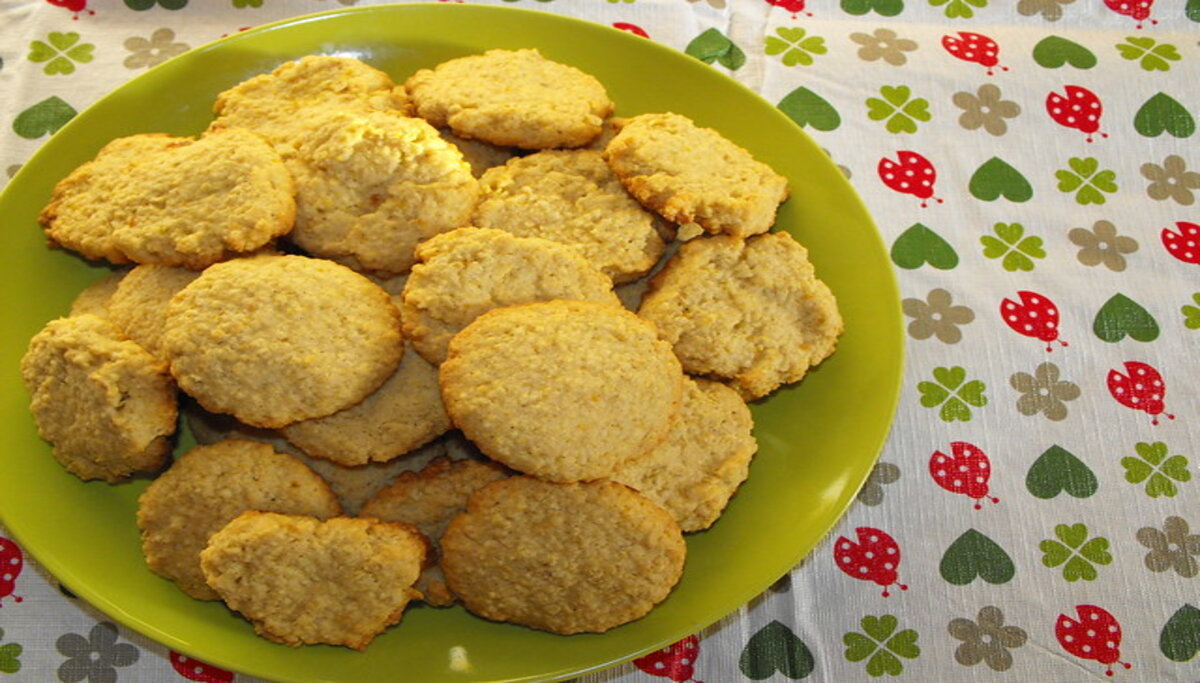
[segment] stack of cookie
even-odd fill
[[[218,96],[214,123],[197,139],[150,134],[116,140],[58,184],[41,218],[52,244],[113,265],[134,264],[96,282],[32,340],[21,368],[39,430],[65,468],[80,478],[115,482],[161,471],[169,462],[180,409],[200,445],[176,458],[141,495],[138,517],[148,567],[199,600],[220,599],[250,620],[261,635],[289,645],[328,643],[363,649],[416,599],[440,607],[458,602],[482,617],[559,633],[601,632],[642,617],[666,597],[682,575],[686,533],[711,527],[747,475],[756,446],[747,403],[795,381],[831,353],[843,326],[833,297],[790,234],[769,231],[788,189],[785,179],[719,134],[671,112],[618,119],[603,85],[591,76],[529,50],[494,50],[419,71],[398,86],[388,75],[352,58],[309,56],[245,81]]]

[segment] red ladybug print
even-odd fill
[[[806,11],[806,0],[765,0],[769,5],[779,7],[791,13],[792,18],[796,20],[801,12],[806,16],[813,16],[811,12]]]
[[[1091,91],[1080,86],[1066,85],[1062,94],[1051,91],[1046,98],[1046,110],[1054,121],[1065,127],[1079,130],[1087,135],[1086,141],[1090,143],[1093,139],[1093,134],[1099,133],[1100,137],[1107,138],[1107,133],[1099,132],[1100,120],[1103,111],[1103,107],[1098,97]]]
[[[1114,616],[1106,610],[1094,605],[1077,605],[1075,609],[1079,619],[1073,619],[1064,614],[1060,614],[1055,625],[1055,635],[1061,646],[1071,654],[1082,659],[1095,661],[1107,666],[1106,675],[1113,676],[1112,664],[1119,663],[1126,669],[1132,668],[1132,664],[1120,661],[1119,649],[1122,636],[1121,628]]]
[[[1046,351],[1050,353],[1053,349],[1051,342],[1057,341],[1063,348],[1070,345],[1059,338],[1059,310],[1051,300],[1043,295],[1030,291],[1018,291],[1019,303],[1007,297],[1001,302],[999,312],[1005,323],[1014,331],[1020,334],[1046,342]]]
[[[650,38],[647,32],[639,26],[631,23],[617,22],[612,24],[613,27],[623,31],[626,31],[645,38]]]
[[[699,654],[699,640],[697,636],[691,635],[669,646],[634,660],[634,664],[642,671],[654,676],[665,677],[676,683],[702,683],[692,679],[694,672],[694,665]]]
[[[927,158],[913,151],[898,151],[896,161],[886,158],[881,159],[876,170],[883,183],[896,192],[913,195],[922,200],[921,207],[926,207],[930,198],[941,204],[943,200],[934,196],[934,186],[937,176],[935,168]]]
[[[929,472],[936,483],[944,489],[951,492],[965,495],[975,500],[974,509],[978,510],[982,508],[982,500],[989,499],[994,503],[999,503],[998,497],[989,497],[989,482],[991,474],[991,464],[987,455],[975,445],[965,442],[951,442],[951,455],[936,451],[932,454],[929,463]]]
[[[73,13],[72,20],[78,20],[80,14],[86,11],[87,14],[94,15],[96,11],[87,9],[88,0],[46,0],[50,5],[67,9]]]
[[[900,550],[895,540],[888,534],[879,529],[867,527],[857,527],[856,531],[858,543],[854,542],[843,536],[838,538],[834,545],[834,554],[837,566],[846,574],[856,579],[873,582],[883,587],[882,596],[886,598],[890,595],[888,588],[895,583],[902,591],[907,590],[907,586],[899,583],[897,570],[901,557]]]
[[[232,672],[222,669],[188,657],[172,650],[169,654],[170,662],[175,671],[185,679],[202,683],[230,683],[235,679]]]
[[[1151,10],[1154,0],[1104,0],[1104,3],[1108,8],[1121,15],[1130,17],[1138,22],[1136,26],[1137,29],[1142,29],[1144,21],[1148,19],[1152,25],[1158,24],[1157,20],[1150,19]]]
[[[1153,367],[1145,363],[1130,361],[1123,363],[1127,374],[1121,374],[1117,369],[1110,370],[1107,377],[1108,389],[1113,398],[1126,407],[1145,412],[1152,417],[1152,425],[1159,425],[1158,415],[1164,415],[1172,421],[1176,416],[1165,412],[1164,400],[1166,388],[1161,374]]]
[[[959,31],[957,37],[948,35],[943,36],[942,45],[951,55],[961,60],[979,64],[987,68],[987,75],[994,75],[994,68],[998,67],[1005,72],[1009,68],[998,64],[999,47],[996,42],[986,35],[971,32]]]
[[[1192,222],[1176,222],[1177,232],[1173,231],[1169,228],[1164,228],[1161,233],[1161,239],[1164,246],[1171,255],[1182,262],[1196,265],[1200,265],[1200,226]]]
[[[0,536],[0,608],[4,598],[12,596],[15,602],[22,602],[22,598],[14,595],[16,580],[23,570],[24,560],[21,548],[12,540]]]

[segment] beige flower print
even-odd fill
[[[1173,154],[1166,157],[1162,165],[1151,163],[1142,164],[1141,174],[1151,182],[1147,187],[1147,195],[1153,199],[1161,201],[1169,198],[1182,205],[1189,206],[1195,202],[1193,190],[1200,190],[1200,173],[1186,170],[1186,161],[1181,157]]]
[[[948,631],[952,637],[962,642],[955,651],[955,661],[965,666],[973,666],[982,662],[994,671],[1001,672],[1011,668],[1013,659],[1009,649],[1023,646],[1027,642],[1028,635],[1021,627],[1005,625],[1003,612],[995,606],[986,606],[980,610],[975,620],[964,618],[957,618],[948,623]]]
[[[1200,574],[1200,564],[1196,559],[1200,554],[1200,535],[1190,533],[1189,523],[1181,517],[1171,516],[1166,519],[1161,531],[1153,527],[1145,527],[1138,530],[1136,537],[1139,543],[1150,551],[1144,558],[1145,565],[1151,572],[1162,572],[1172,570],[1184,578],[1191,578]]]
[[[1000,88],[993,84],[983,84],[975,94],[968,92],[956,92],[951,101],[963,111],[959,118],[959,123],[964,129],[975,130],[982,127],[985,131],[994,136],[1004,135],[1007,131],[1007,124],[1005,119],[1014,118],[1020,114],[1021,108],[1016,102],[1003,99]]]
[[[915,297],[902,300],[903,313],[913,319],[908,326],[908,332],[914,339],[923,340],[936,336],[942,343],[955,344],[961,340],[962,334],[958,326],[970,323],[976,318],[974,312],[967,306],[953,304],[951,293],[945,289],[937,288],[930,291],[925,301]]]
[[[1040,15],[1048,21],[1057,21],[1063,16],[1063,5],[1072,4],[1076,0],[1020,0],[1017,9],[1020,14],[1026,16],[1033,16]]]
[[[174,42],[175,34],[172,29],[163,27],[154,31],[148,39],[135,36],[127,38],[124,43],[125,48],[132,53],[124,61],[124,66],[130,69],[146,68],[155,66],[190,49],[188,44]]]
[[[1114,272],[1124,271],[1127,265],[1124,255],[1136,252],[1140,246],[1134,238],[1118,234],[1115,226],[1108,220],[1100,220],[1095,222],[1092,229],[1074,228],[1067,233],[1070,241],[1080,247],[1077,258],[1080,263],[1089,267],[1102,264]]]
[[[849,37],[855,42],[862,46],[858,51],[859,58],[865,61],[875,61],[881,59],[891,65],[898,66],[905,64],[908,59],[904,53],[916,50],[918,46],[916,42],[908,39],[900,38],[896,32],[889,29],[879,28],[873,34],[859,33],[854,33]]]
[[[1068,411],[1065,402],[1077,399],[1081,393],[1079,386],[1066,380],[1059,381],[1060,371],[1057,365],[1047,362],[1037,366],[1033,374],[1019,372],[1012,375],[1010,379],[1011,386],[1021,394],[1017,402],[1017,410],[1024,415],[1030,416],[1040,413],[1052,421],[1061,421],[1067,417]]]

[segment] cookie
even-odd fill
[[[420,471],[403,473],[363,505],[361,515],[386,521],[410,524],[423,534],[437,548],[446,527],[454,517],[466,510],[468,497],[476,490],[492,482],[509,476],[511,472],[496,463],[476,460],[452,460],[446,457],[435,458]],[[454,597],[446,585],[439,566],[435,564],[426,569],[417,583],[426,603],[436,606],[446,606],[454,602]]]
[[[282,428],[282,435],[307,454],[345,466],[356,466],[393,460],[427,443],[448,430],[450,422],[443,405],[438,380],[438,370],[418,354],[406,351],[396,371],[376,390],[359,403],[329,416],[295,422]]]
[[[297,184],[297,218],[290,240],[311,255],[332,259],[358,270],[395,274],[406,272],[413,263],[413,249],[420,241],[467,223],[478,197],[478,184],[460,151],[441,137],[437,130],[423,120],[381,112],[353,114],[335,110],[307,116],[296,141],[296,158],[289,165]]]
[[[296,139],[305,127],[310,116],[323,111],[336,110],[351,113],[382,111],[403,115],[411,113],[404,87],[395,84],[387,74],[357,59],[325,55],[309,55],[298,60],[286,62],[269,73],[255,76],[219,94],[214,105],[215,119],[209,129],[244,128],[262,135],[285,157],[294,156]]]
[[[69,309],[69,315],[94,314],[107,319],[107,309],[108,303],[120,282],[128,273],[129,269],[118,269],[92,282],[77,294]]]
[[[22,381],[31,395],[30,407],[40,435],[51,444],[55,458],[71,473],[84,480],[99,479],[114,483],[136,472],[156,470],[164,464],[171,448],[169,438],[176,430],[177,406],[175,390],[165,365],[135,343],[125,339],[109,322],[91,313],[53,320],[32,338],[20,365]]]
[[[614,176],[599,152],[592,150],[549,150],[510,160],[503,166],[490,169],[481,177],[482,197],[471,220],[477,226],[505,230],[519,236],[543,238],[578,247],[590,262],[618,283],[636,279],[650,270],[663,254],[664,242],[660,233],[661,221],[631,197]]]
[[[162,345],[178,385],[209,411],[231,414],[251,426],[277,428],[304,419],[326,416],[356,404],[380,386],[395,371],[403,351],[397,313],[386,293],[364,277],[336,263],[292,255],[270,255],[235,260],[215,265],[173,297],[168,307]]]
[[[686,379],[680,411],[665,441],[646,455],[623,463],[609,478],[637,490],[672,514],[684,532],[704,530],[718,519],[731,497],[748,475],[750,460],[758,448],[752,433],[753,423],[749,409],[735,391],[719,382]]]
[[[148,567],[154,572],[176,583],[187,594],[199,600],[213,600],[220,596],[207,584],[200,565],[200,554],[211,536],[244,511],[257,510],[329,518],[341,512],[336,499],[324,480],[294,457],[276,452],[266,444],[240,440],[228,440],[209,445],[196,447],[184,454],[143,492],[138,501],[137,523],[141,532],[142,547]]]
[[[83,164],[56,185],[50,201],[39,217],[51,242],[77,252],[90,259],[105,259],[113,263],[151,263],[199,269],[234,255],[257,250],[291,229],[296,212],[292,178],[280,157],[265,140],[246,130],[232,129],[209,134],[196,140],[155,134],[139,135],[117,139],[105,146],[92,161]]]
[[[478,139],[496,145],[535,149],[582,146],[600,134],[603,119],[611,113],[614,106],[601,83],[591,76],[573,67],[546,59],[536,49],[497,50],[445,61],[433,69],[422,69],[408,79],[405,86],[417,115],[440,127],[448,127],[459,136]]]
[[[433,364],[444,362],[450,339],[480,315],[492,309],[518,304],[559,299],[585,300],[616,305],[618,301],[613,293],[611,280],[595,268],[574,249],[554,242],[536,238],[521,238],[500,230],[473,228],[462,228],[435,237],[417,247],[415,265],[402,293],[400,307],[405,335],[419,354]]]
[[[663,440],[679,406],[683,378],[678,361],[650,324],[618,306],[578,301],[554,301],[501,308],[482,315],[452,339],[440,377],[445,404],[454,424],[489,457],[520,471],[553,481],[567,482],[606,477],[619,463],[647,452]]]
[[[108,319],[124,334],[159,358],[163,357],[160,343],[165,324],[165,317],[167,306],[173,296],[197,278],[200,273],[182,268],[150,264],[144,264],[133,268],[117,287],[107,305]]]
[[[605,480],[571,484],[555,484],[528,477],[514,477],[491,483],[472,494],[466,513],[453,520],[442,538],[442,566],[450,588],[471,612],[488,619],[511,622],[560,634],[598,633],[640,618],[666,597],[681,576],[687,551],[678,525],[668,512],[627,487]]]
[[[425,557],[424,540],[407,525],[341,517],[322,522],[314,517],[247,511],[213,534],[199,558],[206,580],[230,608],[246,616],[259,634],[270,640],[292,646],[311,644],[343,645],[358,650],[364,650],[377,635],[400,620],[409,601],[418,594],[412,587]]]
[[[827,286],[817,278],[804,248],[787,233],[773,233],[744,240],[731,236],[700,237],[682,245],[679,252],[655,278],[639,309],[639,315],[653,322],[672,345],[687,373],[724,379],[748,401],[763,397],[782,385],[800,380],[810,368],[832,354],[844,325],[834,297]]]
[[[636,116],[629,119],[605,149],[604,156],[626,189],[643,204],[676,224],[696,223],[709,233],[724,233],[742,237],[767,232],[774,222],[777,208],[788,196],[787,180],[712,129],[699,127],[688,118],[674,113],[656,113]]]
[[[503,165],[514,156],[513,148],[501,147],[478,140],[459,137],[446,129],[440,129],[439,133],[447,142],[458,148],[471,168],[472,174],[477,178],[490,168]]]

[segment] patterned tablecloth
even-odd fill
[[[677,645],[586,681],[849,681],[891,676],[920,681],[983,680],[1200,680],[1200,437],[1200,153],[1195,143],[1200,93],[1200,0],[490,0],[490,4],[531,7],[635,30],[695,57],[749,85],[795,120],[832,155],[874,214],[899,276],[909,343],[903,394],[890,441],[856,503],[826,541],[789,575],[735,614]],[[66,120],[112,88],[188,48],[253,25],[352,3],[356,0],[0,0],[0,169],[5,180]],[[0,681],[182,681],[164,650],[71,596],[9,540],[0,537]],[[898,589],[868,560],[849,558],[855,543],[899,547]],[[904,170],[935,169],[933,185],[906,185]]]

